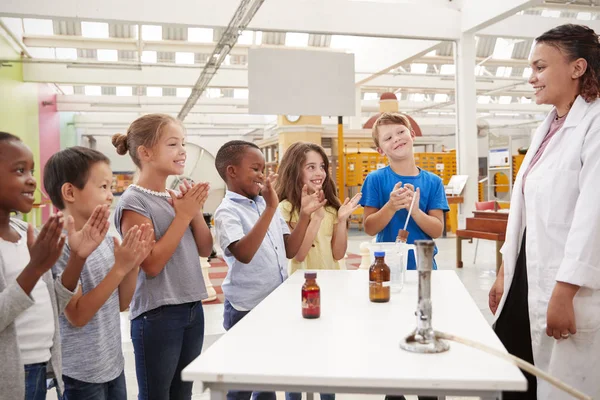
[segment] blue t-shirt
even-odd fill
[[[442,179],[434,174],[419,168],[420,173],[416,176],[402,176],[395,173],[389,165],[367,175],[362,188],[362,197],[359,203],[364,207],[372,207],[380,209],[387,203],[395,185],[400,182],[413,185],[415,189],[420,188],[420,195],[419,208],[426,213],[436,209],[446,212],[449,210]],[[408,215],[408,210],[402,209],[397,211],[386,227],[377,234],[376,242],[395,242],[400,229],[403,229]],[[411,244],[418,240],[432,240],[415,222],[411,217],[407,227],[409,234],[407,243]],[[414,253],[409,251],[407,269],[412,270],[416,269]],[[438,253],[437,245],[433,255]],[[434,269],[438,268],[434,259]]]

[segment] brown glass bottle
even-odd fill
[[[390,299],[390,269],[384,261],[385,252],[381,251],[375,251],[375,262],[370,266],[369,273],[369,298],[371,302],[388,302]]]
[[[320,288],[316,282],[317,272],[305,272],[305,282],[302,288],[302,317],[309,319],[315,319],[320,317]]]

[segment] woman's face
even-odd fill
[[[535,47],[532,53],[530,61],[532,72],[529,82],[533,87],[535,91],[535,98],[536,104],[547,104],[557,106],[573,101],[579,92],[579,73],[575,62],[569,62],[563,53],[555,46],[543,43],[539,43]]]

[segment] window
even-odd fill
[[[84,90],[85,95],[92,96],[101,96],[102,90],[101,91],[101,86],[86,86],[85,85]]]
[[[179,97],[183,98],[187,98],[191,95],[192,89],[190,88],[177,88],[176,91],[176,96]]]
[[[97,52],[97,57],[99,61],[112,62],[117,62],[118,60],[118,51],[116,50],[102,49],[98,49]]]
[[[195,57],[194,53],[190,52],[176,52],[175,55],[175,63],[178,64],[194,64]]]
[[[33,35],[53,35],[54,33],[53,28],[53,24],[52,20],[46,19],[36,19],[24,18],[23,22],[25,33]]]
[[[83,37],[92,38],[109,38],[109,30],[108,23],[98,22],[81,22],[81,31]]]
[[[146,95],[149,97],[161,97],[162,95],[162,87],[147,87],[146,90]]]
[[[116,95],[119,96],[132,96],[133,94],[133,88],[129,86],[117,86],[116,89]]]
[[[414,63],[410,65],[410,71],[411,73],[424,74],[427,72],[428,64],[422,63]]]
[[[207,28],[188,28],[188,41],[193,42],[198,42],[209,43],[213,42],[214,33],[213,29]]]
[[[77,58],[77,49],[73,48],[56,48],[56,58],[60,60],[76,60]]]
[[[513,41],[501,38],[497,38],[492,57],[498,59],[511,59],[514,47],[514,43]]]
[[[285,44],[286,46],[295,47],[304,47],[308,46],[309,36],[309,34],[305,33],[304,33],[287,32],[286,35],[285,40]]]
[[[144,63],[156,63],[157,61],[157,52],[155,51],[144,51],[142,52],[141,61]]]
[[[142,38],[143,40],[154,41],[158,41],[162,40],[162,26],[152,25],[142,25]]]

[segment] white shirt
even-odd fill
[[[55,329],[52,307],[50,297],[46,283],[41,278],[30,294],[35,303],[15,319],[15,324],[18,342],[22,360],[25,365],[46,362],[51,358],[50,350],[52,346]],[[7,282],[14,282],[30,260],[30,257],[26,239],[26,233],[13,226],[21,236],[18,242],[14,243],[0,239],[0,251],[7,262],[5,274]]]

